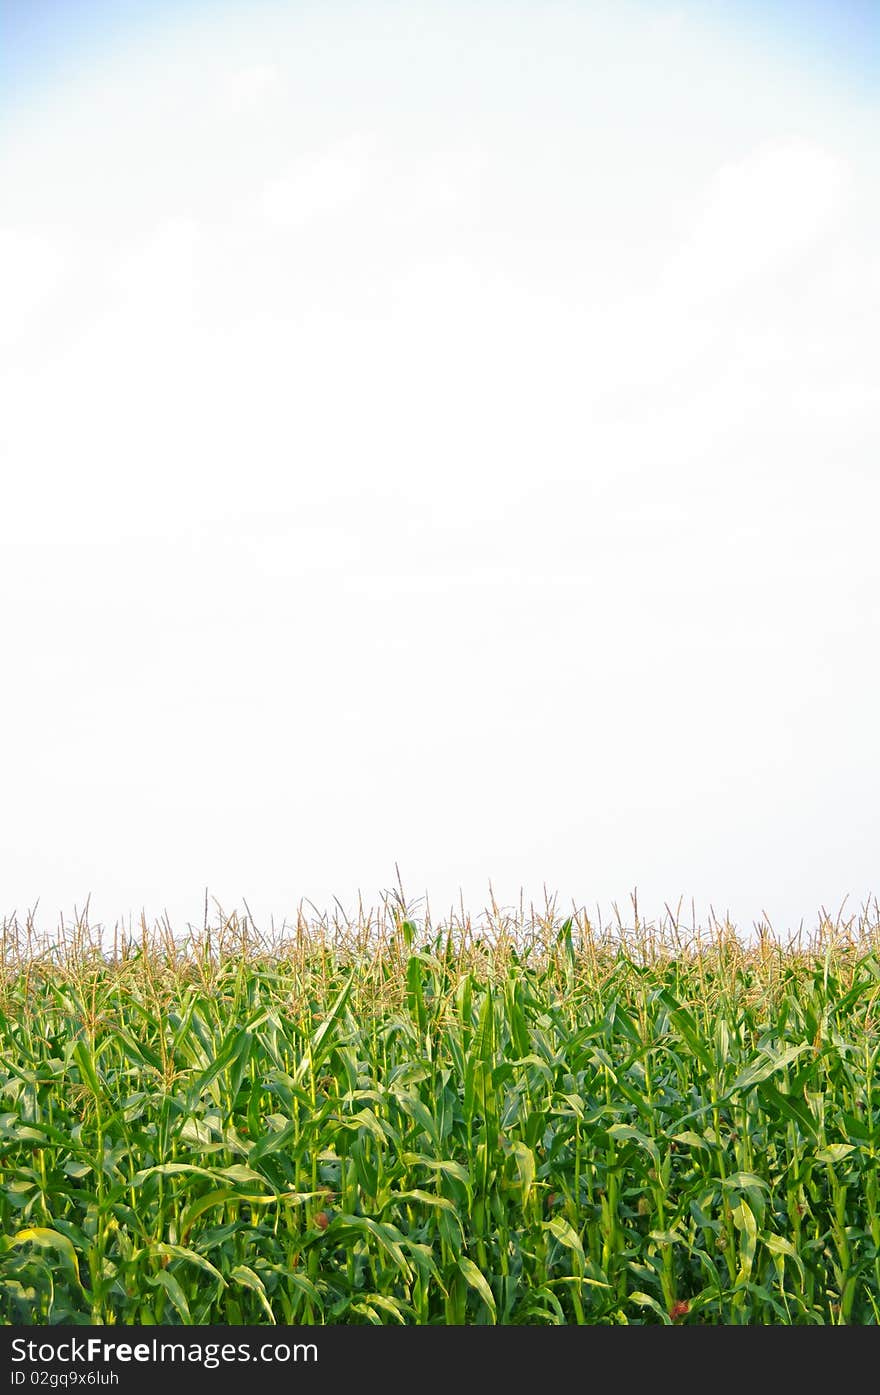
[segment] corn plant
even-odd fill
[[[0,1320],[7,1323],[874,1324],[880,1311],[880,1012],[880,962],[876,926],[824,932],[807,946],[738,940],[728,929],[688,939],[673,926],[597,932],[584,915],[422,925],[400,914],[338,927],[325,921],[267,943],[236,917],[180,942],[165,931],[120,940],[83,930],[46,944],[15,926],[5,928],[0,1007]]]

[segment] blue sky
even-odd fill
[[[0,7],[0,78],[8,93],[25,84],[47,82],[117,45],[129,45],[141,34],[154,35],[165,23],[185,23],[202,13],[211,24],[222,23],[222,12],[243,8],[220,0],[2,0]],[[673,7],[689,26],[713,27],[733,41],[775,46],[781,58],[832,81],[856,86],[873,98],[880,69],[880,10],[873,0],[728,0],[723,4],[706,0],[683,0]],[[515,6],[520,13],[534,11],[537,22],[546,21],[547,10],[589,11],[589,0],[578,3],[540,7],[526,2]],[[252,0],[248,10],[267,9],[307,12],[314,7],[293,0],[285,6],[277,0]],[[634,23],[661,7],[653,0],[629,5]],[[439,10],[461,7],[451,0]],[[347,8],[341,1],[334,8],[343,15]],[[394,6],[378,5],[374,8],[393,12]],[[495,7],[488,3],[481,8],[490,13]],[[439,7],[423,6],[426,12]]]
[[[0,803],[0,912],[40,903],[49,918],[92,895],[97,913],[199,916],[204,889],[280,921],[300,900],[373,900],[395,877],[441,912],[454,903],[543,895],[608,907],[636,888],[647,915],[683,897],[749,925],[766,912],[781,930],[875,890],[880,739],[874,713],[878,666],[876,323],[880,305],[880,130],[870,75],[868,7],[593,3],[578,5],[168,5],[43,4],[3,4],[3,87],[15,119],[0,123],[0,372],[7,387],[1,425],[0,586],[16,598],[0,622],[18,679],[0,692],[7,798]]]
[[[791,56],[836,72],[839,79],[869,82],[876,75],[880,60],[880,12],[873,0],[727,0],[726,4],[705,0],[684,0],[676,7],[690,24],[714,24],[730,33],[752,34],[758,41],[774,42]],[[237,7],[219,0],[107,0],[2,0],[0,7],[0,72],[21,74],[23,65],[46,71],[100,44],[129,41],[141,28],[152,29],[166,18],[201,11],[215,20],[220,11]],[[307,10],[310,6],[293,1],[286,6],[289,11]],[[579,6],[572,2],[563,8],[589,10],[588,0]],[[266,0],[256,0],[248,8],[266,7]],[[650,0],[640,7],[648,14],[653,6]],[[536,9],[540,7],[520,3],[518,10]],[[271,8],[284,8],[276,0]]]
[[[872,0],[748,0],[744,5],[734,1],[721,8],[725,23],[734,26],[741,15],[759,35],[762,29],[784,49],[838,73],[843,78],[849,75],[859,82],[876,76],[880,62],[880,12]]]
[[[143,21],[151,9],[140,0],[60,0],[4,0],[0,13],[0,63],[5,77],[22,78],[27,70],[45,71],[64,61],[71,61],[98,41],[124,37],[132,24]]]

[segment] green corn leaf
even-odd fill
[[[187,1298],[177,1279],[167,1270],[161,1270],[154,1276],[147,1276],[146,1281],[150,1286],[163,1288],[172,1304],[185,1324],[192,1325],[192,1319]]]
[[[249,1266],[239,1264],[229,1274],[229,1280],[255,1293],[270,1323],[277,1324],[273,1313],[263,1281]]]
[[[489,1312],[492,1324],[497,1322],[497,1311],[494,1296],[490,1287],[481,1271],[467,1256],[461,1255],[458,1260],[458,1267],[467,1284],[478,1293]]]
[[[48,1227],[28,1227],[17,1232],[12,1238],[12,1245],[32,1244],[42,1248],[48,1248],[56,1251],[71,1271],[77,1285],[81,1287],[78,1261],[75,1249],[70,1239],[56,1230]]]
[[[728,1092],[731,1095],[737,1092],[749,1090],[759,1083],[766,1080],[772,1075],[782,1070],[801,1056],[809,1047],[806,1042],[777,1053],[768,1053],[764,1060],[755,1061],[749,1066],[735,1079]]]
[[[182,1260],[202,1270],[218,1281],[221,1288],[226,1288],[226,1281],[221,1273],[207,1258],[184,1246],[157,1242],[149,1246],[149,1254],[158,1256]]]
[[[585,1262],[585,1256],[581,1239],[569,1222],[562,1217],[556,1217],[544,1223],[544,1228],[550,1232],[558,1242],[576,1254],[581,1262]]]

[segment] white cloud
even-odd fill
[[[256,63],[237,70],[224,84],[226,100],[233,113],[243,115],[263,105],[278,94],[281,84],[279,69],[277,63]]]
[[[442,213],[459,208],[478,198],[481,178],[486,174],[489,163],[485,151],[464,148],[459,150],[439,151],[423,155],[411,177],[408,195],[410,215],[417,218],[426,214]]]
[[[177,299],[191,290],[198,258],[199,228],[194,219],[184,216],[172,216],[166,218],[144,238],[122,249],[112,270],[112,279],[128,298],[133,298],[152,309],[170,299]]]
[[[304,154],[296,160],[279,176],[267,182],[260,195],[259,206],[266,219],[274,225],[285,228],[297,227],[311,220],[336,213],[356,201],[366,188],[371,172],[370,143],[362,138],[354,138],[322,151]]]
[[[782,269],[824,234],[842,208],[850,178],[846,160],[828,150],[804,143],[784,144],[769,142],[743,158],[720,167],[705,194],[693,228],[668,268],[666,289],[689,303],[735,292],[755,278]]]
[[[46,306],[61,283],[69,261],[69,252],[64,236],[50,235],[38,228],[0,226],[0,349],[13,346],[20,336],[27,331],[42,308]]]

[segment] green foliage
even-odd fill
[[[631,945],[590,942],[566,925],[542,945],[462,943],[439,933],[424,945],[408,919],[393,940],[345,947],[326,937],[264,953],[171,950],[39,959],[6,967],[0,1019],[0,1320],[8,1323],[875,1323],[880,1306],[880,1213],[877,1154],[880,1137],[880,967],[871,946],[843,947],[831,955],[724,946],[633,953]]]

